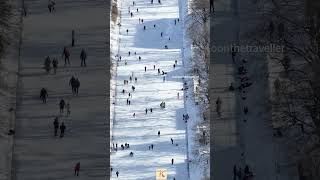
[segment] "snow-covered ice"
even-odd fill
[[[186,135],[186,125],[181,116],[186,113],[184,107],[184,101],[183,82],[182,77],[184,74],[182,59],[182,25],[181,21],[175,25],[174,20],[179,18],[179,0],[163,0],[161,6],[156,0],[152,5],[149,1],[135,0],[136,5],[132,7],[132,1],[126,0],[121,3],[120,55],[122,59],[118,61],[116,86],[117,90],[115,109],[115,117],[113,127],[113,143],[118,144],[118,151],[113,150],[111,154],[111,164],[113,170],[111,179],[138,180],[149,180],[155,178],[157,168],[163,168],[168,170],[168,179],[188,179]],[[121,150],[120,144],[130,143],[130,149]],[[159,105],[163,100],[167,106],[162,110]],[[158,75],[158,68],[163,71],[168,73],[165,75]],[[153,112],[144,113],[146,108],[148,109],[152,108]],[[128,6],[134,15],[132,18],[128,12]],[[154,149],[149,151],[148,147],[153,143]],[[119,171],[119,178],[116,178],[115,171]],[[139,25],[139,17],[145,21]],[[132,82],[129,81],[129,76],[134,75]],[[127,97],[131,101],[131,105],[127,105]],[[129,84],[124,86],[124,80],[128,80]],[[133,157],[128,156],[131,151],[135,154]],[[174,145],[171,144],[170,138],[174,139]],[[177,59],[177,67],[172,67]],[[131,88],[132,84],[136,88],[134,92]],[[157,131],[161,131],[161,136],[157,135]],[[132,97],[127,96],[129,91],[132,95]],[[174,165],[170,164],[173,157]],[[134,81],[134,77],[137,77],[137,82]],[[159,36],[163,31],[163,37]],[[142,29],[146,25],[146,30]],[[139,61],[139,56],[141,56],[141,61]],[[139,12],[135,11],[138,7]],[[168,49],[163,48],[167,45]],[[127,54],[130,50],[131,55]],[[123,88],[126,92],[122,93]],[[165,76],[165,82],[162,81]],[[179,98],[176,96],[179,92]],[[132,117],[135,112],[136,116]]]

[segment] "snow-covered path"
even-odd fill
[[[108,160],[106,156],[108,150],[106,140],[108,128],[106,127],[107,111],[106,113],[107,82],[106,39],[105,33],[107,28],[106,4],[105,0],[62,0],[56,1],[56,12],[49,14],[47,6],[48,1],[38,0],[25,0],[28,11],[28,16],[24,18],[24,24],[20,78],[19,101],[17,109],[16,129],[14,159],[15,180],[54,180],[69,179],[98,180],[105,179],[108,173],[107,168]],[[45,56],[57,57],[59,61],[57,74],[46,74],[43,68]],[[66,129],[65,138],[54,137],[53,122],[55,116],[59,116],[60,123],[65,121]],[[78,96],[72,95],[69,80],[73,74],[78,77],[81,84]],[[69,117],[59,115],[59,102],[62,98],[71,105],[71,113]],[[71,66],[64,67],[64,63],[61,57],[64,45],[69,47]],[[86,68],[80,67],[80,52],[83,47],[88,55]],[[44,105],[39,98],[40,89],[45,87],[48,91],[48,101]],[[81,163],[80,177],[73,176],[73,168],[77,162]],[[75,29],[76,47],[71,47],[71,30]]]
[[[174,19],[179,19],[179,7],[178,0],[162,0],[162,5],[155,1],[152,5],[150,1],[138,0],[135,1],[134,7],[131,0],[124,0],[121,4],[121,16],[120,51],[121,61],[118,61],[117,76],[117,92],[115,108],[115,118],[113,128],[113,143],[118,145],[118,150],[111,153],[111,164],[113,170],[111,179],[136,180],[146,180],[155,179],[156,169],[161,168],[168,170],[168,179],[188,179],[187,166],[186,125],[181,116],[185,114],[183,94],[183,84],[182,77],[184,73],[181,56],[182,42],[182,26],[180,21],[175,26]],[[129,143],[130,149],[121,150],[121,144]],[[158,68],[163,71],[168,73],[165,75],[158,75]],[[160,108],[160,104],[164,100],[166,107],[163,109]],[[132,18],[128,12],[129,6],[133,13]],[[154,149],[149,151],[148,147],[153,143]],[[129,85],[124,85],[124,80],[129,80]],[[116,178],[115,172],[119,170],[119,178]],[[128,156],[131,151],[135,154],[133,157]],[[144,22],[140,24],[138,18],[142,18]],[[127,98],[129,98],[131,105],[127,105]],[[135,86],[135,91],[131,90],[131,86]],[[128,78],[133,75],[131,83]],[[177,60],[177,65],[174,69],[175,60]],[[174,165],[170,164],[173,157]],[[169,49],[163,49],[166,44]],[[171,144],[170,137],[175,143]],[[130,91],[132,97],[127,96]],[[147,107],[148,113],[144,112]],[[157,135],[160,130],[161,136]],[[146,30],[142,29],[146,25]],[[137,82],[133,79],[137,77]],[[124,88],[125,93],[121,93]],[[130,50],[131,55],[127,54]],[[163,31],[163,37],[160,36]],[[141,55],[141,61],[138,60]],[[165,76],[165,82],[162,80]],[[179,98],[176,96],[179,92]],[[136,116],[133,117],[134,112]]]

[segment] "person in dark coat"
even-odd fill
[[[82,49],[80,54],[81,64],[81,68],[82,66],[86,67],[86,62],[87,54],[84,49]]]
[[[117,170],[116,172],[116,176],[118,177],[119,176],[119,172]]]
[[[64,112],[65,102],[62,98],[59,104],[60,109],[60,113],[63,113]]]
[[[160,136],[160,131],[158,131],[158,136]]]
[[[64,55],[65,65],[69,64],[67,65],[70,65],[70,54],[69,50],[65,47],[64,47],[62,55],[62,58]]]
[[[75,86],[76,80],[74,76],[73,75],[69,81],[69,86],[73,87],[72,88],[72,93],[75,94]]]
[[[56,71],[58,67],[58,60],[55,58],[53,58],[52,65],[54,70],[54,74],[56,74]]]
[[[74,170],[74,176],[79,176],[80,166],[80,162],[79,162],[75,165]]]
[[[42,88],[40,92],[40,98],[42,99],[43,103],[46,103],[46,100],[48,96],[47,90],[44,88]]]
[[[64,134],[66,127],[63,122],[62,122],[60,126],[60,138],[64,137]]]
[[[75,92],[77,96],[79,92],[80,82],[78,78],[75,80]]]
[[[171,162],[172,166],[174,163],[174,159],[172,157]]]
[[[55,117],[53,124],[54,126],[54,136],[57,136],[59,125],[58,117]]]

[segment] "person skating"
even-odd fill
[[[54,126],[54,136],[57,136],[59,125],[58,117],[55,117],[53,124]]]
[[[132,87],[132,91],[135,91],[135,87],[133,85]]]
[[[75,165],[74,170],[74,176],[79,176],[80,166],[80,162],[79,162]]]
[[[158,136],[160,136],[160,131],[158,131]]]
[[[163,32],[161,32],[161,37],[163,37]]]
[[[177,60],[175,60],[175,64],[177,65]]]
[[[128,34],[129,30],[127,29],[126,31],[128,36]],[[121,56],[120,59],[121,61]]]
[[[133,113],[133,117],[137,116],[135,115],[137,114]]]
[[[173,139],[171,137],[171,142],[173,145]]]
[[[176,25],[177,21],[176,18],[174,21],[175,25]]]
[[[154,28],[156,28],[156,24],[154,24]]]
[[[130,152],[130,157],[133,157],[133,152]]]
[[[148,109],[146,107],[145,112],[146,115],[148,113]]]
[[[141,56],[139,56],[139,61],[141,61]]]
[[[141,20],[142,24],[144,21],[142,18]]]
[[[144,30],[146,30],[146,26],[144,26]]]
[[[146,73],[147,67],[145,66],[144,68]]]
[[[161,4],[161,0],[158,0],[158,3]]]
[[[154,146],[155,145],[151,144],[151,150],[153,150]]]
[[[49,73],[51,69],[51,60],[49,56],[47,56],[44,63],[44,69],[45,69],[47,73]]]
[[[119,172],[117,170],[116,173],[117,179],[119,175]]]
[[[132,82],[132,76],[129,77],[130,82]]]
[[[60,113],[61,115],[64,111],[65,105],[65,101],[62,99],[61,98],[59,105],[60,111]]]
[[[177,94],[177,99],[179,99],[179,91]]]
[[[136,11],[139,12],[138,8],[137,7]]]
[[[133,17],[133,13],[132,12],[130,13],[131,17]]]
[[[46,100],[48,96],[47,90],[44,88],[42,88],[40,92],[40,99],[44,102],[42,103],[46,103]]]
[[[158,76],[160,73],[160,69],[158,67]]]
[[[173,64],[173,68],[175,69],[176,65],[177,64]]]
[[[133,1],[133,6],[135,6],[135,1]]]
[[[60,138],[64,137],[64,134],[66,127],[63,122],[62,122],[60,126]]]
[[[244,114],[247,114],[248,112],[248,107],[246,105],[244,108]]]
[[[86,62],[87,54],[84,49],[82,49],[80,55],[81,63],[81,67],[84,67],[82,66],[86,67]]]
[[[67,117],[70,115],[71,111],[70,103],[68,101],[66,105],[66,112],[67,110],[66,114],[67,112]]]
[[[153,0],[151,0],[151,4],[153,4]]]
[[[165,76],[163,76],[163,82],[165,82]]]
[[[72,89],[72,93],[75,94],[75,82],[76,80],[74,76],[73,75],[69,81],[69,87],[70,85]]]
[[[131,54],[130,50],[128,53],[129,57]]]
[[[76,46],[75,45],[75,32],[76,31],[72,30],[72,47]]]
[[[172,166],[174,163],[174,159],[172,157],[171,162]]]
[[[79,92],[80,82],[78,78],[75,80],[75,93],[77,96]]]
[[[135,82],[137,82],[137,77],[135,77]]]
[[[54,74],[56,74],[56,71],[58,67],[58,62],[57,58],[53,58],[52,63],[53,68],[54,70]]]
[[[50,13],[52,12],[54,8],[54,4],[53,0],[49,0],[48,3],[48,9]]]
[[[153,110],[151,107],[150,110],[151,114]]]
[[[62,55],[63,58],[64,56],[65,64],[66,66],[67,64],[70,65],[70,53],[68,49],[66,48],[68,47],[64,47]]]
[[[155,64],[153,67],[155,71]]]

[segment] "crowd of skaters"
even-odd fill
[[[127,92],[129,98],[126,98],[126,104],[131,106],[132,102],[132,95],[135,91],[136,88],[135,85],[131,85],[131,91],[130,90],[122,89],[121,93],[125,96]],[[142,15],[141,10],[140,12],[138,8],[133,8],[136,6],[136,2],[134,1],[133,0],[132,5],[128,6],[128,12],[130,17],[134,17],[136,15]],[[128,79],[123,80],[123,82],[124,86],[129,85],[130,85],[129,83],[137,83],[139,78],[135,77],[133,71],[132,73]],[[158,69],[156,65],[153,65],[153,70],[157,70],[157,75],[162,77],[163,82],[165,82],[167,73],[159,68]],[[117,66],[119,66],[119,63],[124,61],[124,63],[125,67],[128,63],[123,56],[123,55],[118,54],[115,56],[117,59]],[[144,113],[146,116],[148,113],[152,113],[155,108],[149,107],[150,108],[145,108]],[[118,145],[118,143],[112,143],[112,147],[111,149],[116,152],[119,150]],[[128,143],[123,144],[125,145],[121,144],[121,150],[127,150],[130,148]],[[134,56],[137,56],[138,52],[135,52],[128,51],[128,57],[129,57],[134,53]],[[184,114],[183,119],[186,123],[189,118],[188,114]],[[174,70],[176,68],[178,64],[177,60],[175,60],[172,66]],[[170,138],[169,144],[171,142],[172,145],[178,146],[178,143],[174,144],[174,142],[173,138]],[[148,150],[152,150],[156,147],[152,144],[148,146]],[[144,19],[140,17],[138,20],[139,20],[139,24],[144,24]],[[176,25],[180,22],[179,18],[175,19],[173,23]],[[160,103],[160,108],[165,108],[165,103],[164,101]],[[132,157],[134,156],[134,152],[130,150],[129,156]],[[146,66],[145,65],[143,71],[146,72],[150,69]],[[142,25],[144,31],[148,29],[147,25]],[[139,54],[137,59],[139,63],[140,62],[142,58]],[[116,177],[119,177],[119,171],[118,169],[115,173]],[[172,158],[170,162],[173,166],[174,164],[174,158]],[[133,118],[134,118],[140,113],[133,113]],[[126,29],[126,34],[128,35],[129,33],[129,29]],[[160,137],[160,129],[157,133],[158,137]],[[110,169],[112,174],[114,168],[112,166]],[[163,32],[161,32],[159,37],[163,37]],[[165,45],[164,48],[168,50],[168,45]],[[158,4],[162,4],[161,0],[158,0]],[[152,28],[157,28],[156,24],[154,24]],[[177,99],[179,99],[179,91],[177,94]],[[154,4],[153,0],[151,0],[151,4]],[[171,37],[167,38],[170,42],[171,38]],[[119,26],[121,27],[121,25],[119,22]],[[172,179],[175,180],[175,177]],[[184,90],[184,88],[181,89]],[[133,81],[134,78],[134,82]]]
[[[63,98],[58,102],[59,110],[60,114],[54,117],[52,125],[53,129],[53,133],[54,137],[58,137],[63,138],[65,134],[67,127],[62,117],[69,117],[71,113],[71,107],[70,102],[66,102]],[[54,75],[57,74],[58,64],[59,66],[59,61],[57,57],[53,57],[47,56],[44,62],[44,68],[47,74],[51,74],[50,73],[53,68]],[[69,81],[69,86],[71,86],[73,96],[74,95],[79,95],[80,80],[74,76],[72,76]],[[64,66],[71,66],[70,59],[70,49],[64,45],[61,57],[64,61]],[[82,48],[79,56],[80,62],[80,67],[87,67],[86,59],[87,61],[87,52]],[[48,90],[45,88],[40,89],[40,98],[45,105],[49,96]],[[55,11],[55,7],[56,3],[55,0],[48,0],[48,6],[49,13],[53,13]],[[77,162],[74,167],[74,175],[79,177],[80,166],[80,162]],[[71,30],[71,48],[75,46],[75,30]],[[27,11],[25,5],[23,8],[25,17],[27,15]],[[60,132],[58,136],[59,129]]]

